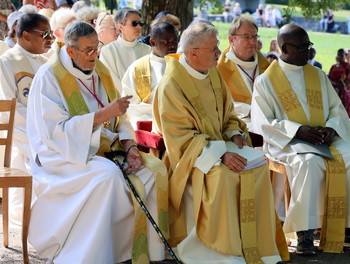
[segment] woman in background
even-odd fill
[[[336,59],[337,63],[332,66],[329,72],[329,78],[332,84],[346,109],[349,116],[350,118],[350,64],[346,61],[346,57],[347,55],[345,50],[343,49],[339,49],[337,53]]]

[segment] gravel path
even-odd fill
[[[296,248],[296,241],[292,241],[292,245],[288,248],[291,253],[291,261],[287,263],[296,264],[350,264],[350,250],[349,245],[345,248],[344,253],[338,254],[329,254],[321,252],[317,252],[314,257],[307,257],[297,256],[294,252]],[[17,229],[10,229],[9,236],[9,248],[3,247],[2,219],[2,211],[0,211],[0,264],[18,264],[22,263],[21,231]],[[29,245],[29,258],[31,264],[44,264],[45,260],[39,258],[34,249]]]

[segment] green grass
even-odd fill
[[[328,73],[331,66],[335,63],[335,59],[338,49],[343,48],[347,49],[350,48],[350,38],[348,35],[323,33],[309,31],[308,33],[311,42],[313,42],[317,53],[315,59],[320,62],[323,66],[323,70]],[[278,29],[263,28],[259,28],[259,34],[263,43],[262,52],[268,52],[271,39],[277,37]],[[228,34],[229,24],[218,22],[214,23],[217,28],[219,32],[220,44],[220,49],[223,50],[229,45],[227,36]]]

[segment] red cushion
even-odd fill
[[[152,121],[137,121],[137,130],[144,130],[150,132],[152,131]]]
[[[142,130],[137,130],[135,131],[136,139],[137,143],[141,145],[141,146],[145,146],[151,148],[161,151],[165,151],[165,146],[164,142],[163,137],[157,134]]]

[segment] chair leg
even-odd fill
[[[24,199],[23,214],[22,233],[22,248],[23,260],[25,264],[29,264],[28,249],[27,244],[28,232],[30,219],[31,197],[32,199],[32,186],[33,185],[29,184],[24,188]]]
[[[287,212],[289,207],[291,195],[291,192],[289,183],[287,175],[284,175],[284,192],[285,206],[286,214],[287,216]]]
[[[8,188],[3,188],[2,191],[2,205],[3,213],[2,211],[3,217],[3,243],[6,248],[7,248],[9,244],[8,233]]]

